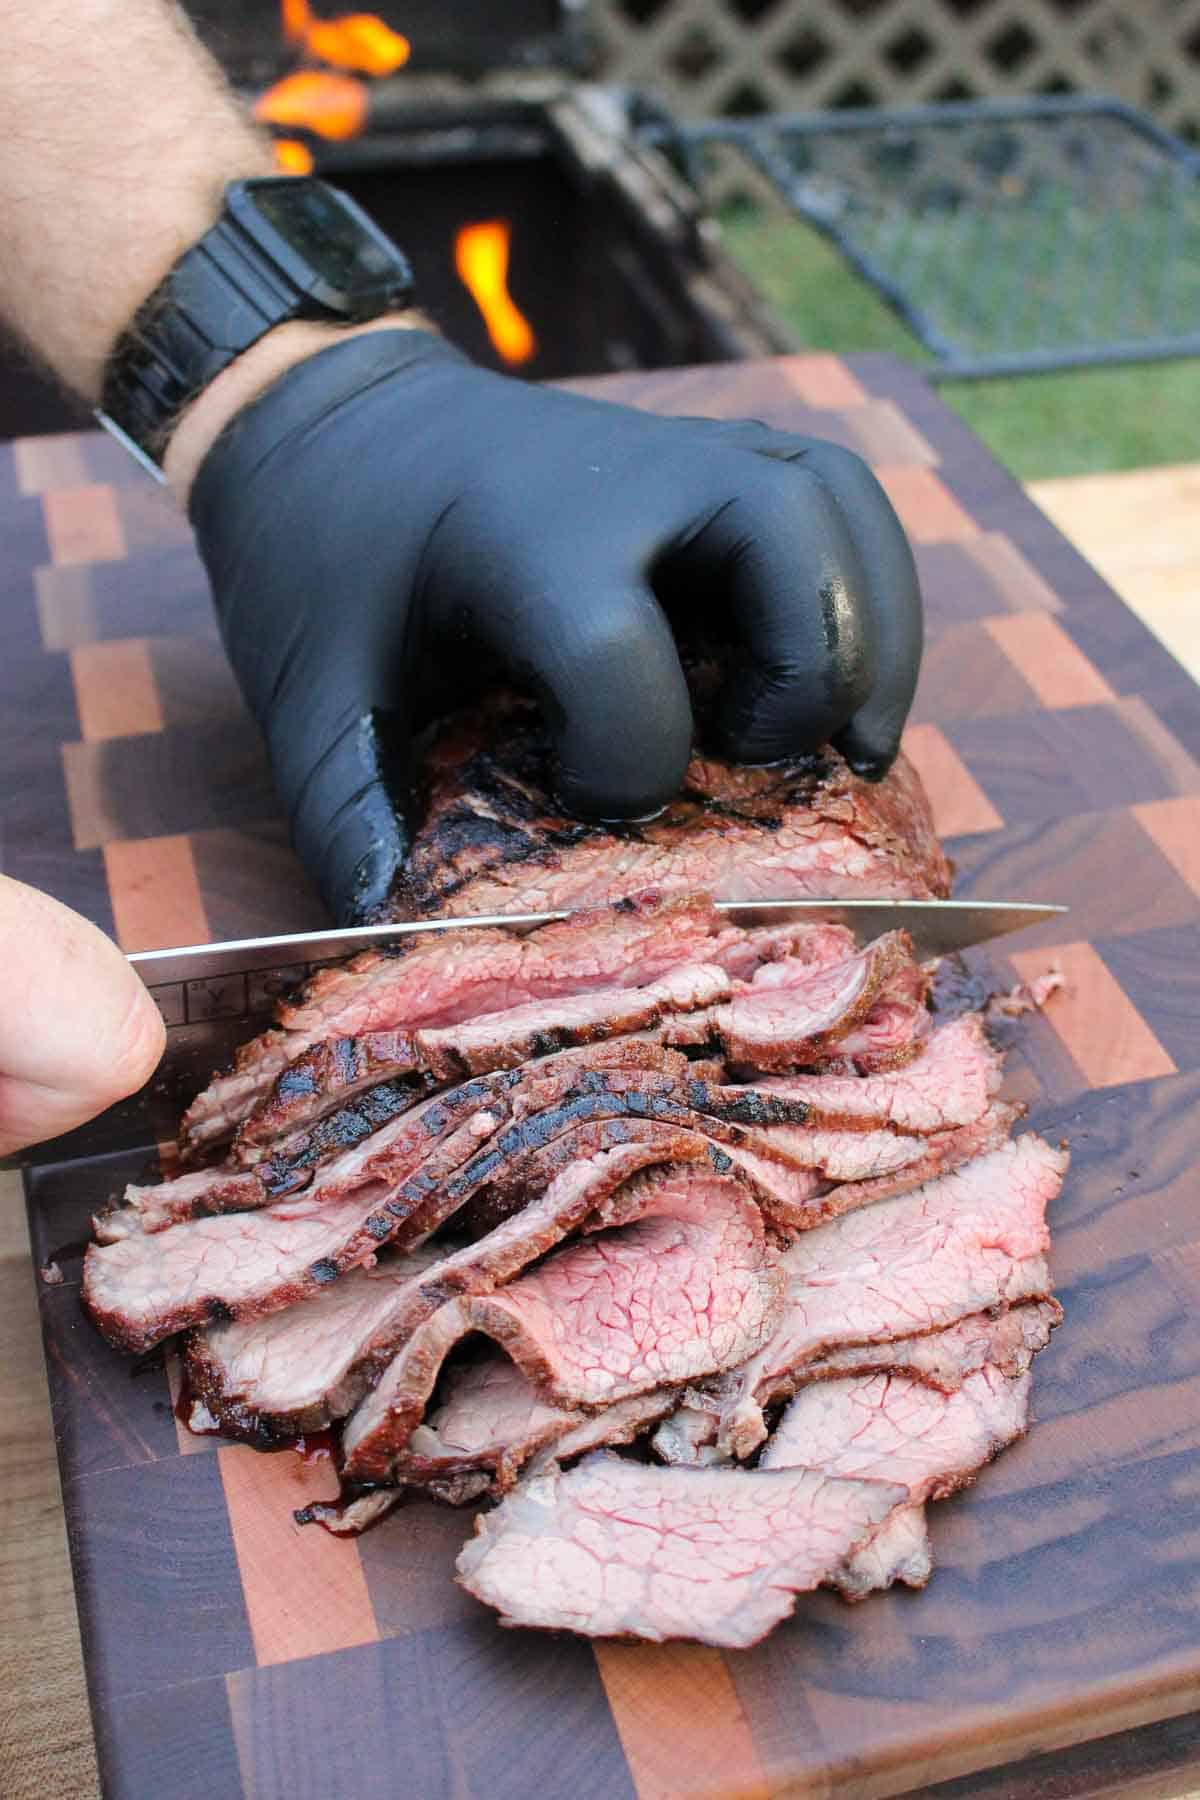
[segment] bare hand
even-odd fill
[[[117,947],[92,924],[51,898],[19,882],[0,876],[0,1156],[71,1129],[142,1086],[161,1059],[165,1038],[161,1018],[145,988]]]

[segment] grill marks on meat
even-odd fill
[[[316,1205],[335,1200],[371,1183],[397,1183],[406,1177],[465,1120],[487,1112],[497,1125],[508,1116],[504,1079],[466,1083],[452,1091],[429,1099],[411,1110],[404,1108],[386,1126],[359,1139],[315,1175],[302,1159],[287,1165],[275,1162],[260,1164],[253,1171],[199,1170],[153,1186],[127,1186],[121,1207],[96,1220],[97,1239],[103,1244],[140,1233],[154,1233],[188,1220],[260,1208],[306,1188],[305,1199]],[[474,1149],[479,1136],[467,1140]]]
[[[1048,1294],[1046,1206],[1058,1193],[1068,1160],[1065,1155],[1030,1133],[909,1194],[845,1215],[799,1237],[783,1258],[788,1285],[783,1317],[771,1343],[742,1370],[722,1417],[721,1446],[744,1459],[767,1435],[761,1407],[794,1391],[795,1372],[837,1345],[875,1342],[932,1331],[973,1314]]]
[[[738,1365],[770,1336],[783,1299],[777,1257],[767,1244],[761,1214],[743,1185],[730,1177],[694,1168],[643,1175],[594,1212],[584,1229],[603,1234],[559,1250],[539,1268],[496,1292],[443,1307],[410,1341],[345,1427],[345,1475],[354,1481],[383,1481],[420,1420],[449,1350],[474,1330],[493,1338],[547,1398],[561,1406],[592,1409]]]
[[[181,1145],[186,1153],[200,1153],[225,1140],[268,1092],[287,1066],[316,1044],[331,1039],[455,1024],[538,999],[550,999],[614,985],[644,986],[686,962],[718,959],[722,949],[741,950],[745,934],[725,925],[707,898],[691,893],[666,899],[650,894],[552,924],[524,936],[484,927],[422,935],[381,951],[366,951],[347,963],[322,969],[309,979],[297,999],[279,1008],[278,1024],[242,1048],[230,1073],[216,1078],[192,1104],[181,1123]],[[507,911],[558,910],[509,905]]]
[[[551,747],[532,709],[519,702],[492,703],[458,719],[433,748],[423,820],[387,906],[392,918],[591,906],[617,892],[702,890],[736,899],[880,895],[932,897],[949,892],[949,873],[919,780],[902,758],[878,786],[858,780],[834,752],[768,768],[746,768],[695,755],[679,798],[651,822],[610,827],[569,819],[554,804]]]
[[[499,1612],[503,1624],[569,1629],[590,1636],[631,1636],[656,1642],[688,1637],[729,1649],[755,1643],[792,1611],[795,1594],[818,1586],[875,1532],[908,1491],[895,1483],[836,1479],[808,1470],[654,1469],[600,1452],[566,1473],[552,1472],[522,1483],[496,1510],[477,1519],[476,1534],[458,1558],[458,1579],[469,1591]]]
[[[155,1234],[133,1234],[109,1245],[91,1245],[85,1255],[82,1286],[84,1306],[103,1336],[118,1348],[141,1352],[175,1332],[206,1323],[255,1318],[288,1307],[328,1289],[346,1271],[369,1261],[397,1233],[416,1201],[394,1184],[373,1180],[335,1201],[304,1195],[255,1212],[200,1219]],[[452,1149],[440,1152],[448,1161],[467,1158],[472,1144],[493,1133],[498,1120],[483,1111],[458,1128]]]
[[[249,1158],[281,1136],[341,1105],[345,1098],[375,1083],[401,1075],[424,1075],[430,1083],[460,1081],[472,1075],[512,1068],[567,1048],[646,1030],[671,1014],[707,1006],[730,993],[730,981],[725,971],[713,965],[688,963],[641,988],[612,987],[550,1000],[538,1000],[453,1026],[413,1031],[391,1031],[327,1040],[312,1047],[286,1068],[266,1098],[240,1126],[234,1155]]]
[[[426,1078],[455,1078],[465,1070],[505,1068],[532,1057],[543,1058],[569,1041],[591,1044],[609,1035],[648,1031],[660,1018],[723,997],[731,980],[757,979],[773,970],[811,972],[843,963],[855,954],[854,938],[844,927],[820,923],[741,930],[724,925],[707,901],[688,899],[660,904],[645,896],[633,907],[631,928],[624,913],[611,911],[546,931],[569,931],[582,990],[541,998],[455,1026],[413,1031],[398,1029],[321,1040],[290,1063],[239,1128],[233,1151],[234,1162],[248,1165],[267,1153],[279,1158],[281,1140],[345,1102],[363,1088],[418,1067],[432,1071]],[[633,976],[658,961],[670,965],[640,988]],[[648,916],[664,925],[650,944],[641,929]],[[589,958],[582,955],[587,938],[608,940]],[[614,950],[626,944],[635,961],[622,965]],[[334,1121],[337,1141],[350,1141],[340,1117]],[[590,986],[599,968],[614,986]]]
[[[403,1344],[448,1301],[457,1296],[486,1294],[544,1255],[575,1230],[622,1184],[653,1162],[703,1160],[708,1152],[704,1141],[658,1130],[650,1143],[627,1143],[577,1156],[543,1194],[479,1242],[438,1256],[430,1247],[377,1271],[351,1270],[332,1291],[269,1316],[216,1325],[189,1338],[184,1364],[190,1389],[221,1428],[261,1443],[327,1426],[350,1413]],[[338,1332],[325,1333],[319,1321],[341,1307]]]
[[[353,1409],[392,1355],[410,1316],[421,1317],[422,1278],[442,1259],[431,1247],[426,1247],[376,1267],[353,1269],[329,1291],[266,1317],[216,1326],[189,1334],[184,1351],[186,1386],[192,1403],[188,1421],[196,1431],[218,1430],[266,1449],[327,1427]]]
[[[931,1028],[926,977],[901,932],[859,950],[839,926],[734,928],[685,888],[697,866],[748,868],[747,844],[796,883],[857,892],[864,868],[905,892],[934,891],[946,873],[934,846],[919,869],[890,839],[912,823],[904,770],[872,798],[829,760],[800,772],[693,765],[695,788],[671,818],[625,832],[548,829],[535,763],[491,763],[484,825],[458,753],[444,757],[416,879],[429,884],[424,905],[483,906],[532,866],[564,903],[587,888],[601,851],[624,885],[658,867],[669,887],[527,935],[457,932],[322,972],[190,1114],[188,1139],[202,1153],[239,1125],[228,1163],[125,1192],[84,1261],[84,1303],[110,1342],[138,1351],[182,1329],[193,1425],[271,1448],[307,1431],[339,1426],[343,1499],[305,1512],[341,1533],[360,1531],[415,1490],[459,1505],[487,1496],[500,1502],[459,1558],[463,1584],[513,1622],[735,1646],[757,1641],[805,1589],[826,1582],[850,1598],[930,1574],[924,1504],[955,1490],[1026,1427],[1031,1362],[1062,1316],[1048,1295],[1045,1214],[1067,1160],[1035,1136],[1009,1141],[1021,1109],[999,1101],[1000,1063],[976,1016]],[[506,806],[522,821],[505,860],[492,856]],[[607,1454],[654,1429],[651,1464]]]
[[[523,1196],[540,1193],[557,1172],[596,1149],[640,1138],[647,1123],[693,1130],[707,1152],[710,1139],[728,1135],[736,1147],[739,1117],[793,1120],[807,1116],[807,1103],[663,1077],[658,1091],[651,1075],[592,1072],[581,1078],[564,1072],[562,1101],[504,1126],[510,1103],[498,1084],[520,1076],[484,1078],[450,1109],[435,1100],[415,1114],[400,1119],[336,1165],[318,1188],[259,1210],[198,1219],[157,1233],[133,1230],[107,1244],[91,1246],[84,1261],[84,1301],[99,1330],[118,1347],[141,1351],[168,1334],[210,1321],[261,1317],[318,1292],[392,1242],[404,1249],[417,1245],[482,1191]]]
[[[956,1153],[953,1142],[929,1143],[909,1174],[862,1174],[863,1186],[835,1188],[832,1201],[799,1173],[793,1149],[773,1145],[763,1126],[814,1122],[811,1096],[830,1092],[840,1108],[845,1090],[880,1084],[879,1105],[905,1121],[933,1118],[933,1108],[900,1103],[921,1095],[917,1063],[911,1071],[864,1080],[812,1077],[750,1089],[689,1079],[684,1058],[657,1045],[619,1042],[585,1054],[615,1060],[614,1068],[589,1068],[576,1050],[519,1070],[499,1072],[422,1102],[326,1166],[308,1193],[249,1214],[195,1219],[166,1233],[155,1229],[193,1206],[207,1176],[196,1172],[157,1189],[131,1191],[119,1218],[105,1232],[118,1240],[92,1249],[85,1265],[85,1298],[103,1332],[119,1345],[142,1348],[165,1334],[214,1319],[260,1317],[318,1291],[392,1241],[409,1249],[482,1193],[498,1215],[544,1186],[575,1157],[609,1145],[654,1122],[717,1141],[756,1190],[776,1223],[795,1229],[836,1208],[878,1199],[884,1183],[908,1184]],[[928,1057],[954,1032],[974,1059],[976,1079],[961,1084],[950,1110],[960,1114],[985,1096],[995,1061],[958,1021],[931,1039]],[[237,1205],[267,1200],[261,1167],[243,1174],[257,1185]],[[811,1161],[860,1151],[826,1142]],[[204,1203],[212,1211],[230,1199],[209,1190]]]
[[[683,797],[652,823],[607,829],[564,819],[552,807],[546,756],[531,777],[528,746],[519,730],[507,734],[511,757],[527,771],[521,779],[502,772],[495,756],[451,747],[440,756],[427,816],[387,912],[395,918],[600,908],[593,921],[574,919],[522,939],[482,929],[411,942],[396,953],[366,952],[343,968],[319,972],[271,1029],[242,1051],[232,1072],[215,1080],[187,1111],[180,1136],[185,1153],[198,1154],[226,1140],[291,1062],[321,1040],[450,1024],[520,1003],[612,984],[643,985],[685,960],[711,960],[722,941],[737,955],[737,938],[692,896],[702,891],[743,899],[864,895],[932,897],[949,893],[949,874],[918,779],[902,758],[882,784],[860,782],[835,753],[800,764],[753,770],[696,758]],[[655,898],[635,902],[620,934],[608,934],[613,891]]]
[[[891,1165],[905,1155],[917,1157],[907,1176],[902,1165],[889,1176],[834,1188],[827,1195],[819,1175],[737,1146],[788,1136],[789,1127],[773,1133],[709,1123],[709,1128],[730,1133],[722,1144],[705,1136],[705,1121],[691,1115],[696,1130],[638,1117],[584,1121],[512,1165],[512,1190],[523,1196],[544,1186],[541,1198],[528,1201],[477,1243],[448,1255],[420,1280],[405,1284],[388,1271],[349,1271],[333,1290],[281,1312],[217,1326],[192,1336],[186,1357],[190,1386],[222,1429],[263,1443],[323,1426],[348,1411],[419,1323],[450,1294],[489,1291],[577,1228],[611,1187],[655,1163],[696,1162],[723,1170],[731,1166],[748,1177],[768,1216],[778,1224],[786,1216],[807,1226],[857,1193],[872,1194],[884,1179],[919,1181],[933,1144],[944,1159],[956,1143],[965,1157],[980,1147],[977,1127],[925,1141],[880,1133],[795,1133],[799,1158],[808,1154],[807,1137],[813,1139],[815,1158],[848,1174]],[[319,1323],[345,1307],[339,1331],[326,1338]],[[332,1375],[318,1353],[326,1341],[336,1358]],[[377,1312],[354,1298],[361,1287],[371,1290]]]
[[[1031,1377],[1026,1373],[1013,1379],[987,1364],[966,1376],[954,1392],[944,1393],[919,1380],[889,1373],[844,1377],[810,1385],[793,1400],[762,1455],[761,1468],[804,1466],[834,1475],[898,1481],[907,1484],[909,1503],[890,1518],[870,1544],[851,1557],[831,1578],[852,1599],[899,1580],[915,1586],[925,1585],[931,1566],[924,1526],[924,1501],[943,1498],[970,1482],[978,1470],[1026,1429]]]

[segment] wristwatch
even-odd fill
[[[106,371],[98,420],[160,480],[158,463],[179,412],[225,367],[278,324],[298,318],[357,324],[409,304],[413,289],[412,270],[403,253],[348,195],[316,178],[285,176],[246,179],[227,186],[219,220],[183,255],[141,307],[114,347]]]

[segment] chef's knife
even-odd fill
[[[1056,917],[1068,910],[1062,906],[1001,901],[857,899],[807,900],[717,901],[717,909],[737,925],[750,926],[809,921],[844,924],[864,943],[891,929],[903,929],[911,935],[916,953],[922,959],[950,954]],[[271,936],[134,953],[128,958],[149,987],[292,967],[344,957],[367,948],[385,948],[425,934],[464,929],[503,928],[520,934],[570,916],[566,911],[453,918],[332,930],[307,934]]]
[[[70,1162],[146,1146],[174,1137],[180,1110],[210,1075],[269,1016],[273,1000],[281,992],[298,984],[313,966],[372,947],[385,948],[431,933],[492,926],[520,933],[571,916],[562,911],[395,924],[294,935],[281,935],[134,953],[129,959],[153,994],[168,1026],[167,1050],[159,1070],[142,1091],[64,1137],[25,1151],[17,1160],[24,1165]],[[920,959],[945,955],[1062,915],[1065,907],[1002,901],[818,900],[717,902],[732,923],[748,926],[806,921],[842,923],[863,943],[892,928],[908,930]]]

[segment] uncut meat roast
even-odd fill
[[[934,1564],[927,1507],[962,1488],[1028,1425],[1033,1362],[1062,1316],[1051,1291],[1047,1213],[1066,1172],[1066,1153],[1021,1130],[984,1013],[940,1013],[930,1005],[931,975],[901,931],[864,943],[830,923],[735,926],[712,898],[945,896],[950,878],[916,774],[902,763],[877,787],[858,780],[835,755],[754,771],[696,758],[682,797],[657,820],[611,830],[566,820],[549,799],[547,750],[529,708],[508,699],[461,719],[438,741],[428,769],[427,814],[390,904],[397,918],[553,910],[570,915],[520,936],[502,927],[458,927],[320,970],[192,1104],[181,1126],[179,1161],[156,1183],[131,1185],[98,1216],[84,1271],[84,1305],[107,1340],[132,1354],[179,1337],[190,1426],[272,1451],[328,1431],[342,1496],[302,1515],[335,1531],[406,1530],[406,1508],[425,1502],[478,1508],[458,1580],[507,1624],[738,1647],[755,1642],[822,1584],[855,1601],[895,1583],[923,1586]]]

